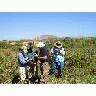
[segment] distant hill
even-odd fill
[[[54,39],[59,38],[57,36],[53,35],[41,35],[41,36],[34,38],[34,40],[38,40],[49,39]]]

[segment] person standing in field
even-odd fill
[[[40,66],[42,77],[43,82],[46,83],[48,82],[48,78],[49,68],[49,53],[47,49],[45,48],[45,44],[42,42],[38,42],[37,46],[39,49],[40,50],[38,58],[40,61]]]
[[[30,60],[27,60],[26,56],[25,56],[23,47],[19,48],[19,53],[17,55],[18,62],[19,66],[18,67],[19,69],[20,79],[23,85],[23,82],[26,78],[26,66],[29,61]]]
[[[30,72],[29,78],[33,77],[34,79],[39,78],[38,75],[38,59],[34,57],[37,55],[38,55],[39,50],[33,48],[34,46],[34,42],[29,42],[28,45],[29,43],[29,48],[27,50],[27,55],[29,59],[29,64],[30,62],[29,67],[30,67],[29,74]]]
[[[51,52],[53,56],[53,62],[51,66],[51,70],[50,74],[54,73],[57,68],[58,70],[58,76],[61,77],[62,77],[62,72],[64,68],[64,57],[65,53],[64,49],[61,44],[62,43],[58,41],[57,43],[56,41],[56,45],[51,48]]]

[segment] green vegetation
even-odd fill
[[[45,42],[46,46],[49,50],[49,52],[51,48],[57,40],[61,41],[62,45],[65,49],[66,52],[65,57],[65,65],[62,78],[57,78],[57,77],[53,75],[49,75],[48,82],[50,84],[96,84],[96,38],[88,38],[82,37],[84,38],[62,38],[54,40],[43,40],[41,41]],[[0,83],[5,84],[12,84],[12,79],[13,81],[14,76],[18,75],[18,65],[17,58],[16,56],[18,52],[18,48],[21,46],[21,42],[17,41],[14,45],[10,45],[10,42],[0,42]],[[51,55],[50,53],[50,57],[52,57]],[[40,65],[39,68],[40,70]],[[19,81],[18,84],[20,83]],[[50,64],[51,66],[51,63]]]

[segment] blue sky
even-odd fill
[[[14,40],[25,39],[34,38],[41,35],[45,35],[50,34],[55,35],[61,37],[66,37],[70,36],[70,37],[87,36],[96,36],[96,12],[0,12],[0,40],[6,39],[7,40]]]

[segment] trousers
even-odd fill
[[[41,62],[40,66],[41,65],[40,67],[42,76],[42,78],[46,84],[48,82],[48,78],[49,70],[49,66],[48,62]]]
[[[62,75],[62,72],[64,68],[64,62],[53,62],[53,64],[51,66],[51,72],[54,73],[57,69],[58,71],[58,75]]]

